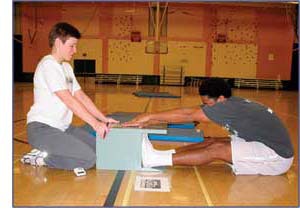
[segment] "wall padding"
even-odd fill
[[[160,55],[160,62],[161,70],[165,64],[165,66],[183,66],[184,76],[205,76],[206,54],[206,42],[184,42],[168,41],[168,54],[164,54]]]
[[[136,74],[153,75],[153,54],[145,54],[145,45],[146,41],[132,43],[131,41],[127,40],[109,40],[109,58],[108,73],[117,74]]]
[[[235,78],[256,78],[257,58],[257,45],[253,44],[245,44],[223,43],[213,43],[212,66],[212,76],[224,77]]]

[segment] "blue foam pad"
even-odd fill
[[[176,128],[189,129],[193,129],[195,128],[195,124],[193,123],[183,123],[181,124],[168,124],[168,126],[166,127],[171,128]]]
[[[167,134],[148,134],[149,140],[158,141],[162,141],[181,142],[193,142],[195,143],[204,141],[203,132],[198,132],[194,129],[188,129],[172,128],[168,128],[167,130]]]
[[[137,91],[132,94],[138,97],[145,97],[162,98],[178,98],[182,97],[180,96],[173,95],[167,92],[149,92],[141,91]]]

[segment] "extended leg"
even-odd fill
[[[206,147],[210,145],[214,142],[223,141],[230,141],[230,138],[228,137],[206,137],[203,142],[197,143],[192,144],[177,148],[176,151],[176,153],[192,150],[194,150],[198,148],[202,148]]]
[[[229,140],[227,141],[216,141],[211,143],[205,147],[203,148],[198,148],[185,151],[174,154],[172,159],[173,161],[173,165],[199,165],[206,164],[218,159],[228,162],[232,162],[231,148],[231,144]]]
[[[206,164],[218,159],[228,162],[232,163],[231,144],[230,140],[223,140],[219,141],[213,141],[209,144],[204,147],[200,148],[196,148],[188,150],[173,154],[171,153],[163,155],[153,152],[152,147],[148,144],[143,144],[142,149],[144,150],[142,151],[143,165],[146,167],[164,166],[181,165],[199,165]]]

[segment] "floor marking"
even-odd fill
[[[13,138],[13,140],[21,143],[28,144],[30,144],[26,141],[25,141],[15,138]]]
[[[130,174],[130,175],[127,186],[124,196],[123,200],[121,205],[124,206],[128,206],[129,200],[132,190],[133,184],[135,183],[133,183],[134,181],[135,171],[131,171]]]
[[[13,121],[13,123],[14,123],[26,120],[26,117],[25,119],[21,119]]]
[[[118,194],[119,189],[124,176],[125,172],[124,170],[119,170],[117,173],[117,174],[112,185],[109,193],[103,206],[106,207],[113,207],[117,196]]]
[[[212,202],[208,192],[205,186],[203,179],[201,177],[200,172],[199,174],[198,170],[196,166],[194,166],[194,170],[199,183],[205,197],[206,201],[209,207],[210,206],[214,206]]]
[[[149,104],[150,106],[151,99],[150,97],[144,109],[144,113],[146,113],[148,110]]]

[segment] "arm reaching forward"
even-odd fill
[[[123,126],[128,127],[134,126],[143,127],[150,125],[162,123],[175,123],[188,122],[199,121],[206,122],[210,121],[206,116],[200,107],[195,107],[193,108],[185,108],[177,109],[161,112],[155,113],[151,113],[153,114],[147,113],[141,114],[136,117],[130,121],[123,124]]]

